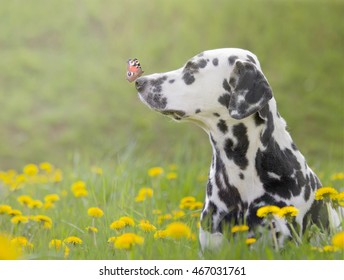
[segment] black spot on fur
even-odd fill
[[[152,87],[152,92],[156,93],[160,93],[162,90],[162,84],[167,80],[167,76],[162,76],[162,77],[155,79],[150,80],[150,84]]]
[[[229,84],[233,87],[235,88],[237,80],[235,77],[230,77]]]
[[[185,84],[189,85],[193,83],[195,80],[194,76],[191,73],[187,72],[185,74],[184,72],[182,79],[184,80]]]
[[[244,180],[245,177],[243,173],[240,173],[239,176],[240,179],[243,180]]]
[[[229,64],[232,65],[233,65],[238,58],[238,56],[232,55],[234,56],[230,56],[228,59]]]
[[[240,124],[233,126],[232,131],[234,136],[237,140],[237,144],[235,146],[232,139],[228,138],[225,141],[224,149],[226,154],[229,159],[235,161],[233,162],[241,168],[239,169],[245,170],[248,165],[248,160],[246,156],[249,145],[249,142],[247,134],[247,128],[244,124],[240,123]]]
[[[256,126],[260,126],[260,125],[264,124],[265,121],[264,120],[259,114],[260,113],[255,113],[254,118],[254,119]]]
[[[213,146],[216,147],[217,143],[211,134],[210,135],[210,139]]]
[[[271,112],[268,112],[267,116],[266,120],[267,118],[266,126],[264,130],[261,135],[261,141],[264,146],[267,146],[272,136],[274,129],[273,117]]]
[[[203,59],[200,59],[197,63],[198,67],[201,68],[205,68],[207,65],[207,60]]]
[[[269,143],[264,151],[258,150],[256,157],[256,169],[265,189],[268,193],[280,195],[278,196],[289,199],[293,196],[299,195],[301,191],[301,187],[298,183],[299,180],[303,184],[307,183],[305,178],[299,174],[303,173],[300,171],[301,167],[296,157],[291,150],[287,149],[281,150],[278,144],[274,140],[270,140]],[[276,174],[280,178],[273,178],[269,176],[269,172]]]
[[[150,80],[151,90],[148,94],[146,100],[147,103],[152,107],[158,109],[163,109],[166,107],[167,103],[167,98],[162,96],[161,94],[162,88],[163,83],[167,80],[167,76],[162,76],[162,77],[155,79]]]
[[[218,66],[218,62],[219,62],[218,58],[214,58],[212,61],[212,62],[214,66]]]
[[[295,143],[292,143],[291,146],[294,151],[298,151],[298,149]]]
[[[304,200],[307,201],[308,201],[309,197],[310,197],[311,189],[309,185],[307,185],[305,186],[304,195]]]
[[[215,112],[215,113],[212,114],[216,117],[220,117],[220,114],[219,114]]]
[[[228,130],[228,127],[226,123],[223,119],[220,119],[218,123],[217,122],[217,126],[221,132],[225,134]]]
[[[220,189],[218,192],[219,199],[225,203],[228,209],[234,208],[238,208],[238,206],[241,202],[241,198],[239,193],[237,189],[235,187],[231,186],[228,188],[224,189]]]
[[[149,104],[154,108],[160,109],[164,109],[165,108],[167,104],[167,100],[166,97],[162,97],[162,95],[160,94],[153,94],[150,98],[150,94],[149,93],[147,100],[146,100],[148,104]]]
[[[213,188],[211,181],[210,183],[210,179],[207,184],[207,195],[209,198],[212,194]]]
[[[207,62],[205,59],[201,59],[196,62],[194,61],[188,61],[185,66],[183,70],[183,74],[182,78],[187,85],[188,85],[192,84],[195,80],[194,74],[198,73],[200,68],[205,68],[207,64]]]
[[[230,101],[230,95],[227,93],[225,93],[219,97],[218,100],[219,103],[227,108],[228,108]]]
[[[223,83],[223,87],[225,90],[226,91],[230,93],[231,93],[231,89],[227,79],[224,79]]]
[[[197,114],[201,112],[201,110],[200,109],[196,109],[195,112]]]
[[[173,79],[169,80],[169,84],[170,82],[171,84],[175,82],[175,81],[176,80]]]

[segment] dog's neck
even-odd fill
[[[227,112],[218,113],[218,118],[212,123],[208,122],[206,125],[213,151],[213,155],[211,167],[209,175],[209,182],[218,189],[230,189],[233,185],[238,190],[241,197],[246,201],[252,201],[257,195],[258,189],[253,190],[248,189],[247,180],[255,181],[256,171],[256,158],[258,150],[264,150],[266,146],[277,138],[280,143],[291,143],[291,139],[289,134],[286,130],[286,123],[280,116],[277,111],[275,100],[271,100],[265,109],[250,116],[242,120],[235,120],[231,118]],[[275,131],[279,132],[278,136]]]

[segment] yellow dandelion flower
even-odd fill
[[[338,191],[332,187],[322,187],[317,190],[315,194],[315,199],[318,200],[330,199],[335,198],[335,197],[338,193]]]
[[[187,196],[183,198],[182,198],[180,202],[180,204],[183,204],[191,202],[195,202],[196,200],[196,198],[192,196]]]
[[[249,245],[250,245],[256,242],[256,239],[254,238],[247,238],[245,241],[246,244]]]
[[[30,164],[26,165],[23,169],[23,173],[29,176],[34,176],[38,174],[39,170],[38,166],[34,164]]]
[[[33,217],[33,220],[37,222],[42,225],[45,229],[50,229],[52,226],[52,219],[50,217],[43,215],[37,215]]]
[[[122,217],[118,220],[124,222],[126,226],[134,226],[135,224],[134,220],[131,218],[127,216],[124,216]]]
[[[33,200],[30,196],[26,195],[22,195],[18,197],[17,200],[21,205],[23,205],[28,206]]]
[[[144,221],[141,221],[138,225],[139,228],[144,231],[147,232],[155,231],[156,229],[157,228],[148,221],[142,220]]]
[[[338,233],[333,236],[332,241],[333,246],[337,248],[342,249],[344,250],[344,231]]]
[[[0,234],[0,260],[15,260],[20,258],[22,253],[21,252],[21,246],[17,246],[10,241],[9,237],[3,234]]]
[[[21,216],[22,214],[23,213],[19,210],[17,209],[13,209],[7,213],[9,214],[7,215],[14,216]]]
[[[55,249],[57,251],[61,249],[62,245],[63,245],[62,240],[56,239],[52,239],[49,243],[49,248],[51,249]]]
[[[159,230],[154,233],[154,238],[157,239],[163,239],[167,237],[167,231],[165,230]]]
[[[86,183],[83,181],[79,180],[79,181],[74,182],[71,187],[71,191],[74,192],[79,190],[83,190],[86,189]]]
[[[103,173],[103,169],[100,167],[96,166],[92,166],[91,168],[91,172],[98,175],[102,175]]]
[[[135,201],[138,202],[144,201],[147,197],[152,197],[153,195],[153,189],[149,188],[141,188],[139,191],[138,195],[136,196]]]
[[[45,196],[44,199],[45,202],[55,202],[60,200],[60,198],[58,194],[49,194]]]
[[[169,180],[174,180],[178,178],[176,177],[178,177],[176,172],[170,172],[166,174],[166,178]]]
[[[151,177],[155,177],[161,175],[163,172],[164,174],[164,172],[163,168],[159,167],[153,167],[148,170],[148,175]]]
[[[73,194],[76,198],[84,197],[88,196],[88,191],[85,189],[81,189],[74,191]]]
[[[189,207],[190,210],[198,210],[203,208],[203,202],[197,201],[192,203],[191,203]]]
[[[177,219],[181,218],[185,216],[185,212],[181,210],[177,211],[172,211],[173,217],[173,219]]]
[[[163,215],[159,215],[158,218],[158,224],[160,224],[167,220],[168,220],[172,219],[172,215],[170,214],[167,214]]]
[[[28,207],[32,209],[38,208],[42,208],[43,204],[40,200],[31,200],[33,201],[29,202]]]
[[[144,238],[140,236],[133,233],[126,233],[122,235],[117,237],[114,243],[115,248],[120,249],[130,249],[135,245],[142,245],[144,242]]]
[[[45,202],[43,205],[43,208],[46,209],[54,208],[55,206],[56,205],[52,202],[48,201],[49,202]]]
[[[53,165],[48,162],[43,162],[39,164],[39,168],[47,173],[51,173],[52,172],[54,168]]]
[[[105,214],[104,213],[100,208],[96,207],[92,207],[88,209],[88,215],[92,217],[97,218],[101,217]]]
[[[250,228],[246,225],[236,225],[232,227],[231,231],[232,233],[241,232],[248,231],[249,229]]]
[[[90,226],[88,227],[86,227],[86,231],[90,233],[98,233],[98,229],[96,227]]]
[[[191,231],[190,227],[183,223],[179,222],[175,222],[170,224],[166,227],[167,236],[175,239],[188,238],[192,237],[191,236]]]
[[[276,206],[270,205],[269,206],[265,206],[261,207],[258,209],[256,214],[257,216],[262,218],[267,216],[270,215],[278,214],[278,213],[280,210],[280,208]]]
[[[64,238],[64,243],[69,244],[76,245],[80,245],[84,242],[78,237],[74,236],[71,236],[67,237],[65,240]]]
[[[182,198],[180,202],[179,208],[182,209],[190,209],[191,211],[191,208],[195,209],[200,206],[198,202],[196,202],[196,198],[192,196],[188,196],[183,198]],[[202,206],[203,208],[203,203]]]
[[[336,180],[344,180],[344,172],[338,172],[340,173],[335,173],[331,176],[331,180],[335,181]]]
[[[107,242],[112,244],[113,246],[115,241],[116,241],[117,237],[115,236],[108,238]]]
[[[137,195],[142,196],[140,195],[147,197],[152,197],[153,195],[153,189],[151,188],[143,187],[145,188],[141,188],[139,191],[139,194]]]
[[[147,198],[144,196],[139,196],[139,195],[135,197],[135,202],[141,202],[145,200]]]
[[[9,214],[12,210],[11,206],[7,205],[0,205],[0,214]]]
[[[125,222],[118,220],[113,222],[112,222],[110,226],[111,229],[115,230],[119,230],[125,228],[123,227],[127,227],[126,226]]]
[[[341,207],[344,207],[344,192],[340,192],[342,193],[339,193],[333,197],[333,201],[337,202]]]
[[[22,236],[20,236],[12,238],[10,242],[15,246],[23,248],[33,249],[33,247],[34,247],[32,243],[28,241],[26,237]]]
[[[277,214],[279,216],[283,218],[283,217],[287,218],[288,217],[296,217],[298,214],[299,210],[293,206],[284,206],[286,207],[282,207]]]
[[[23,224],[28,223],[29,219],[27,216],[15,216],[11,219],[11,223],[16,224]]]
[[[323,248],[323,252],[335,252],[339,250],[339,249],[334,246],[330,245],[325,246]]]

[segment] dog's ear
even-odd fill
[[[231,88],[231,95],[228,107],[230,116],[235,119],[242,119],[256,112],[259,112],[268,102],[272,97],[272,90],[268,82],[263,74],[253,63],[236,59],[232,72],[230,74],[229,84]]]

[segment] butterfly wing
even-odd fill
[[[139,77],[142,75],[143,71],[141,67],[140,62],[136,58],[134,59],[129,59],[127,65],[127,79],[129,82],[133,82],[134,81]]]

